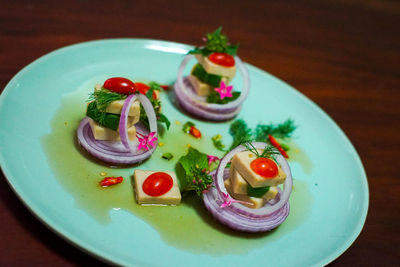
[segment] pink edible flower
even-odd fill
[[[227,87],[223,80],[222,82],[221,80],[221,84],[219,88],[215,88],[215,92],[216,90],[220,95],[220,99],[224,99],[226,97],[232,97],[232,91],[233,87],[232,85],[228,86]]]
[[[217,161],[218,159],[219,161],[219,158],[215,156],[211,155],[207,155],[208,161],[208,163],[209,167],[212,163]]]
[[[154,143],[159,139],[155,136],[155,132],[151,132],[149,135],[145,135],[141,134],[138,131],[137,137],[139,142],[138,149],[139,150],[141,150],[143,147],[146,151],[149,150],[149,147],[153,147],[157,144]]]
[[[222,193],[224,197],[224,202],[219,206],[222,208],[224,208],[231,205],[233,203],[240,203],[244,204],[253,205],[253,203],[251,203],[243,201],[232,199],[229,194],[222,192]]]

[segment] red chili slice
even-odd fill
[[[201,138],[202,135],[201,134],[200,130],[198,130],[195,126],[191,126],[189,132],[193,137],[197,138]]]
[[[131,94],[136,92],[137,90],[134,83],[130,80],[122,77],[112,77],[114,78],[110,78],[105,81],[103,87],[106,89],[122,94],[127,94],[125,95]]]
[[[226,67],[232,67],[235,65],[235,61],[234,57],[226,53],[213,53],[209,55],[208,59],[212,62],[219,65]]]
[[[135,85],[138,91],[142,94],[146,95],[146,94],[150,88],[151,87],[146,84],[140,82],[136,82]],[[154,90],[152,95],[153,99],[157,99],[157,95],[155,91]]]
[[[108,177],[104,178],[101,182],[100,180],[100,185],[103,187],[107,187],[113,185],[121,183],[123,181],[123,177],[121,176],[119,177]]]
[[[270,141],[273,146],[277,148],[280,153],[286,158],[289,158],[288,154],[286,152],[278,142],[272,135],[268,135]]]
[[[168,192],[170,191],[173,186],[173,181],[172,177],[168,174],[164,172],[157,172],[148,176],[143,183],[142,188],[144,193],[151,196],[157,197],[163,195]]]

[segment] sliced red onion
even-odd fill
[[[286,174],[283,192],[280,189],[275,199],[268,202],[262,207],[258,209],[252,209],[238,203],[233,203],[227,207],[221,208],[224,198],[224,194],[229,194],[224,185],[224,180],[229,177],[229,170],[225,168],[227,164],[235,154],[247,150],[244,146],[241,145],[231,151],[221,160],[217,170],[213,173],[214,185],[207,193],[203,194],[203,199],[206,206],[216,219],[222,223],[232,228],[243,231],[254,232],[271,230],[281,224],[287,218],[289,211],[289,199],[292,188],[292,178],[289,166],[283,156],[279,155],[275,158]],[[268,144],[260,142],[253,142],[253,147],[260,149],[264,149]]]
[[[210,120],[221,121],[232,119],[234,117],[238,114],[241,108],[239,107],[235,109],[231,112],[221,113],[223,112],[214,112],[203,109],[197,106],[193,105],[190,99],[183,91],[187,89],[183,88],[182,88],[175,84],[175,94],[176,98],[181,106],[187,111],[190,113],[202,118]]]
[[[157,146],[157,143],[147,151],[138,151],[136,148],[133,152],[130,147],[137,147],[137,140],[133,141],[128,140],[127,132],[125,137],[121,136],[121,132],[126,132],[126,125],[120,129],[120,134],[121,142],[109,141],[103,141],[95,140],[89,122],[89,118],[85,117],[81,122],[77,130],[77,137],[80,144],[89,154],[105,162],[118,165],[129,164],[135,164],[141,162],[151,156]],[[157,137],[157,124],[155,112],[151,103],[146,96],[139,94],[138,97],[147,115],[149,122],[150,132],[155,132]],[[138,122],[135,126],[137,131],[141,132],[144,135],[148,135],[149,131]],[[126,107],[126,114],[135,98],[134,97],[128,98],[133,101]],[[123,137],[129,148],[128,150],[122,141]],[[124,117],[122,113],[120,118]]]
[[[128,128],[127,123],[129,111],[133,103],[137,98],[136,94],[132,94],[128,96],[124,102],[120,115],[119,128],[120,139],[125,148],[129,149],[132,153],[136,150],[131,144],[128,134]]]
[[[238,109],[242,105],[243,101],[247,98],[249,91],[250,84],[249,77],[247,70],[242,62],[239,57],[235,56],[235,61],[237,62],[237,66],[242,76],[243,82],[241,93],[239,98],[234,101],[224,104],[207,103],[204,98],[197,96],[191,88],[184,82],[183,71],[187,64],[193,57],[193,55],[187,55],[182,62],[179,68],[177,80],[174,86],[177,98],[182,105],[187,111],[196,115],[207,119],[218,120],[226,120],[231,118],[239,112]],[[230,114],[225,116],[217,116],[223,114]]]

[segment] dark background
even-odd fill
[[[336,266],[400,266],[399,250],[400,244],[399,226],[400,180],[398,169],[400,145],[399,129],[400,121],[400,68],[400,2],[383,0],[291,1],[145,1],[22,1],[2,0],[0,4],[0,92],[19,70],[37,58],[58,48],[75,43],[97,39],[122,37],[159,39],[191,44],[199,44],[200,38],[220,25],[224,25],[224,32],[233,40],[240,43],[240,56],[247,62],[267,71],[284,80],[314,101],[332,117],[344,131],[357,149],[367,173],[370,191],[370,208],[363,231],[351,247],[331,265]],[[0,266],[54,266],[97,265],[101,264],[91,257],[73,247],[42,225],[23,205],[11,190],[0,172]]]

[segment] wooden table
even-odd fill
[[[334,119],[352,141],[362,160],[367,173],[370,191],[370,208],[363,231],[351,247],[331,265],[336,266],[399,266],[400,177],[398,172],[400,143],[400,87],[400,33],[399,29],[400,2],[385,0],[289,1],[196,1],[99,1],[24,1],[3,0],[0,5],[0,87],[2,91],[10,79],[23,67],[42,55],[67,45],[97,39],[123,37],[135,37],[157,39],[193,44],[198,44],[200,36],[222,24],[230,38],[241,43],[240,56],[248,62],[284,80],[314,101]],[[101,263],[70,245],[47,228],[29,212],[12,191],[1,173],[0,186],[0,266],[52,266],[97,265]]]

